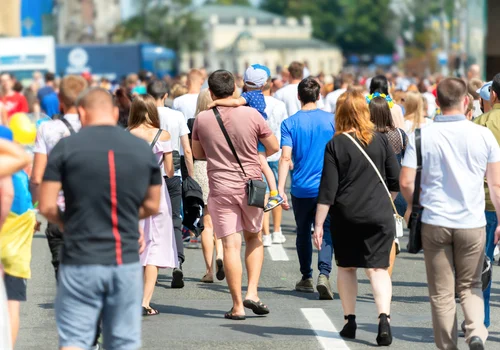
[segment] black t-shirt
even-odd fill
[[[110,265],[131,263],[139,261],[138,246],[138,212],[150,185],[160,185],[162,180],[160,169],[149,145],[143,140],[136,137],[119,127],[109,126],[84,127],[79,133],[63,139],[57,144],[49,155],[47,167],[44,176],[44,181],[54,181],[61,182],[65,197],[66,208],[63,216],[64,226],[64,245],[62,255],[62,264],[97,264]]]

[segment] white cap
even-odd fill
[[[476,93],[478,93],[483,100],[488,101],[490,100],[490,90],[492,83],[492,81],[485,83],[481,88],[476,91]]]
[[[250,83],[249,85],[259,88],[266,84],[270,76],[270,69],[265,66],[256,64],[247,68],[244,76],[244,80],[245,84]]]

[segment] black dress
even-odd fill
[[[395,235],[395,228],[392,205],[385,189],[374,169],[362,153],[347,136],[341,134],[334,137],[326,146],[324,164],[319,194],[318,203],[330,205],[331,225],[331,231],[335,255],[336,265],[342,267],[377,268],[388,268],[390,253]],[[361,145],[377,167],[382,176],[386,181],[389,190],[393,192],[399,192],[399,178],[400,166],[386,136],[380,133],[375,133],[371,143],[366,148],[352,132],[350,135]]]

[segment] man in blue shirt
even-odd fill
[[[40,104],[41,110],[47,115],[52,118],[52,117],[60,112],[59,107],[59,100],[57,94],[54,89],[55,74],[48,72],[45,75],[45,86],[41,88],[38,92],[37,96]]]
[[[326,144],[331,140],[334,134],[334,122],[332,114],[317,109],[316,103],[320,97],[320,85],[312,78],[306,78],[298,85],[298,94],[302,106],[301,110],[284,121],[281,126],[281,142],[282,154],[279,165],[279,192],[284,201],[282,205],[284,209],[290,208],[284,189],[289,169],[293,168],[291,192],[293,208],[297,227],[297,234],[296,245],[302,276],[295,289],[301,292],[314,292],[312,273],[312,256],[311,227],[315,219],[317,199],[322,172]],[[318,256],[318,267],[320,274],[318,279],[317,288],[321,300],[332,300],[333,296],[329,280],[332,264],[332,240],[330,234],[325,234],[325,238]],[[328,217],[324,225],[325,232],[329,232],[330,219]]]

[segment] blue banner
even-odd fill
[[[54,4],[54,0],[21,0],[21,18],[20,22],[21,28],[21,32],[22,36],[41,36],[44,34],[43,21],[43,17],[52,14]]]

